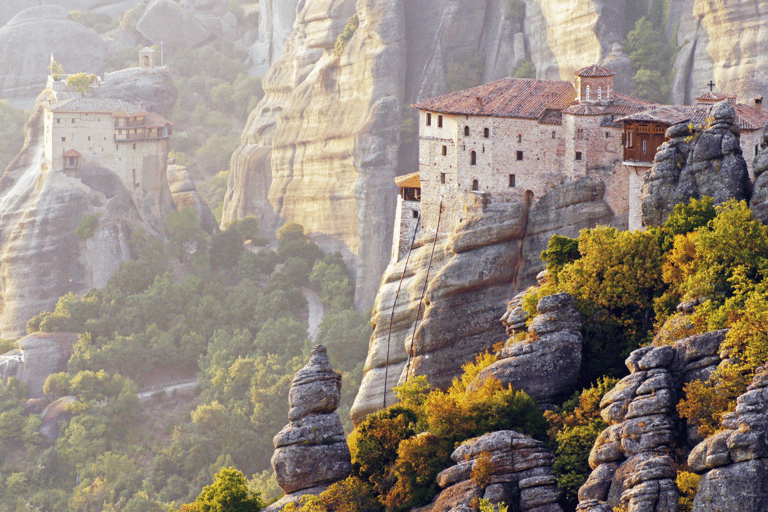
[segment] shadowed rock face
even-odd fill
[[[529,394],[543,407],[553,408],[573,392],[579,373],[581,361],[582,337],[580,332],[581,326],[581,319],[572,296],[565,292],[541,298],[538,304],[537,314],[527,330],[532,340],[515,342],[510,340],[498,355],[499,360],[481,371],[469,387],[477,386],[489,377],[494,377],[505,387],[510,385]]]
[[[610,223],[613,214],[603,199],[604,185],[588,178],[567,182],[544,196],[532,206],[519,202],[491,205],[482,213],[465,221],[450,236],[435,243],[432,239],[418,239],[405,269],[405,258],[389,266],[382,280],[373,313],[374,331],[370,342],[363,380],[351,412],[352,419],[358,423],[368,414],[394,402],[393,387],[413,375],[426,375],[432,387],[447,388],[455,376],[459,375],[463,364],[474,359],[475,355],[507,340],[505,328],[500,319],[507,312],[507,301],[519,291],[535,283],[535,276],[545,267],[539,256],[554,233],[575,237],[580,229]],[[422,295],[426,280],[427,284],[423,302]]]
[[[738,139],[739,129],[735,122],[735,111],[728,102],[724,101],[713,105],[707,116],[715,121],[701,133],[695,133],[685,124],[672,126],[667,131],[667,136],[671,139],[659,148],[654,159],[654,165],[645,179],[642,191],[642,213],[644,226],[661,226],[674,209],[675,205],[688,202],[690,198],[712,197],[716,206],[730,199],[750,200],[751,188],[747,168]]]
[[[60,333],[34,333],[20,339],[18,343],[23,355],[24,361],[7,363],[0,368],[0,380],[6,384],[9,377],[16,377],[27,385],[30,399],[44,397],[43,388],[45,381],[49,375],[66,370],[67,363],[72,354],[73,348],[78,338],[78,334]]]
[[[559,494],[551,465],[554,457],[540,441],[514,431],[509,430],[494,432],[466,441],[454,451],[450,458],[457,464],[439,473],[437,483],[444,489],[430,504],[418,510],[422,512],[447,512],[457,510],[471,510],[472,499],[483,498],[494,504],[502,503],[522,512],[563,512],[557,501]],[[480,456],[487,457],[492,464],[488,484],[483,490],[470,478]]]
[[[755,178],[753,185],[752,196],[750,202],[750,208],[756,219],[760,220],[763,224],[768,224],[768,173],[764,172],[768,169],[768,124],[763,129],[762,135],[760,143],[760,148],[753,161],[753,170]]]
[[[140,205],[134,204],[128,191],[116,173],[103,167],[81,167],[76,178],[53,171],[43,164],[43,100],[39,100],[27,125],[25,146],[0,179],[0,321],[0,337],[19,337],[26,333],[26,323],[33,316],[54,306],[59,297],[69,292],[82,293],[90,289],[103,287],[120,264],[131,257],[128,242],[131,231],[139,227],[153,233],[161,226],[163,217],[173,206],[164,167],[144,182],[145,195]],[[155,77],[155,85],[134,89],[134,100],[158,101],[153,89],[167,90],[171,76],[161,74]],[[95,233],[87,241],[79,240],[74,233],[82,217],[97,212],[101,214]],[[173,102],[158,104],[164,111],[173,111]]]
[[[317,494],[333,483],[345,479],[352,471],[351,457],[339,416],[335,411],[339,404],[341,387],[341,375],[332,370],[325,346],[318,345],[313,348],[310,360],[295,376],[289,392],[289,423],[274,438],[275,451],[271,461],[278,483],[286,495],[281,501],[264,510],[274,511],[306,494]]]
[[[768,432],[768,367],[764,366],[758,369],[747,391],[738,398],[735,411],[724,415],[722,425],[723,429],[695,447],[689,455],[688,463],[692,471],[703,473],[693,507],[694,512],[715,512],[723,510],[738,510],[748,512],[768,510],[768,447],[766,436]]]
[[[706,379],[719,363],[719,347],[727,332],[722,330],[689,337],[669,346],[641,348],[631,353],[625,363],[632,374],[618,381],[615,387],[604,396],[601,402],[601,417],[610,425],[598,437],[590,453],[589,464],[593,470],[587,481],[579,490],[579,512],[607,512],[620,505],[631,511],[656,512],[677,512],[676,466],[672,456],[679,442],[691,444],[692,438],[681,434],[675,407],[684,385],[694,380]],[[748,510],[739,508],[724,508],[720,510]]]

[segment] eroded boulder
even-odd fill
[[[313,348],[310,360],[295,376],[289,392],[289,423],[274,438],[275,451],[271,461],[278,483],[286,495],[283,499],[265,510],[275,511],[307,494],[317,494],[332,484],[347,477],[352,471],[351,458],[339,416],[335,411],[340,401],[341,376],[332,369],[325,346],[318,345]]]

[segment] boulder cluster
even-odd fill
[[[692,198],[712,197],[715,204],[720,204],[730,199],[749,200],[752,192],[746,162],[743,158],[738,136],[740,132],[733,106],[726,101],[713,105],[708,114],[710,124],[700,133],[693,125],[686,122],[671,126],[666,133],[669,140],[660,146],[655,156],[653,166],[645,180],[642,190],[642,217],[645,226],[658,226],[664,223],[677,204],[686,203]]]
[[[768,366],[762,366],[757,372],[746,392],[738,398],[735,411],[724,416],[722,424],[723,429],[696,446],[689,455],[688,464],[693,472],[703,473],[694,503],[694,512],[713,512],[725,510],[753,511],[768,510],[768,446],[766,437],[768,428]]]
[[[267,510],[280,510],[282,506],[307,494],[319,494],[331,484],[346,478],[352,471],[351,457],[341,422],[336,410],[340,402],[341,376],[332,369],[325,346],[315,345],[308,363],[295,374],[289,393],[289,423],[273,439],[275,450],[271,461],[278,483],[287,496]]]
[[[601,416],[610,426],[599,435],[589,457],[589,463],[593,471],[578,493],[579,501],[578,512],[610,512],[613,507],[624,506],[628,512],[677,512],[678,491],[675,481],[677,469],[672,455],[679,442],[688,443],[686,439],[679,436],[680,428],[675,408],[684,384],[693,380],[707,378],[720,362],[719,350],[726,331],[716,331],[687,338],[669,346],[641,348],[631,353],[625,362],[631,373],[620,381],[601,401]]]
[[[575,306],[574,298],[568,293],[558,293],[539,299],[536,316],[526,328],[526,315],[521,306],[523,292],[510,301],[507,313],[501,318],[512,337],[498,354],[499,360],[480,372],[472,385],[476,385],[492,375],[505,386],[511,385],[531,395],[543,408],[552,407],[573,392],[574,386],[578,378],[581,361],[582,337],[580,332],[581,318]],[[514,341],[514,335],[528,331],[528,338],[521,341]]]
[[[437,482],[444,489],[431,504],[418,510],[424,512],[473,511],[472,502],[484,498],[495,504],[504,503],[514,510],[525,512],[563,512],[557,501],[559,493],[551,465],[554,457],[540,441],[514,431],[508,430],[493,432],[467,441],[457,448],[451,456],[456,465],[448,468],[438,475]]]

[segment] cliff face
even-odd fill
[[[144,183],[145,192],[140,211],[118,175],[111,170],[101,167],[80,167],[76,177],[52,170],[43,160],[43,92],[27,125],[25,146],[0,179],[0,330],[0,336],[12,338],[24,335],[28,318],[53,307],[59,297],[71,291],[82,293],[94,287],[103,287],[120,264],[130,258],[128,240],[131,230],[140,227],[152,232],[162,225],[162,218],[173,206],[164,168]],[[100,214],[96,229],[92,237],[84,241],[77,238],[74,231],[85,214]],[[134,89],[134,98],[151,100],[156,97],[154,86]],[[161,91],[173,87],[169,76],[159,73],[155,78],[155,86]],[[172,112],[173,103],[161,105]]]
[[[391,214],[394,210],[394,178],[398,152],[404,52],[403,13],[400,4],[379,0],[358,1],[359,25],[340,58],[333,55],[331,51],[339,35],[356,10],[352,0],[326,0],[306,3],[299,12],[296,27],[281,58],[264,78],[265,97],[251,114],[240,147],[232,157],[232,168],[224,209],[224,223],[251,213],[261,216],[262,226],[273,231],[284,221],[298,222],[325,250],[339,251],[356,270],[359,298],[373,294],[389,253],[388,241],[391,231]]]
[[[362,383],[351,412],[353,421],[358,422],[385,404],[394,404],[393,387],[414,375],[426,375],[432,386],[444,388],[450,385],[452,378],[460,373],[462,364],[473,359],[475,355],[507,340],[505,328],[500,319],[507,311],[507,302],[519,291],[534,283],[536,274],[544,268],[539,256],[554,233],[575,237],[580,229],[611,222],[612,212],[603,199],[605,188],[598,180],[583,179],[564,183],[532,205],[516,202],[491,205],[483,212],[461,224],[448,239],[435,242],[431,239],[418,240],[406,267],[404,258],[388,267],[382,280],[373,311],[374,332],[371,340]],[[426,280],[426,291],[422,300]]]

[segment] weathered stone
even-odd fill
[[[602,431],[599,435],[589,455],[589,464],[592,469],[596,469],[600,465],[622,459],[624,456],[621,446],[621,436],[622,424],[615,424]]]
[[[719,432],[708,438],[703,442],[694,447],[688,458],[688,464],[692,471],[702,472],[712,468],[724,465],[730,463],[730,456],[728,451],[727,442],[731,432]]]
[[[600,403],[601,411],[601,416],[608,424],[614,424],[623,421],[631,401],[634,396],[636,391],[645,379],[645,372],[636,372],[620,380],[612,390],[605,394]]]
[[[727,438],[727,446],[732,460],[736,463],[768,456],[768,450],[764,436],[752,431],[747,432],[737,431]]]
[[[674,423],[669,416],[662,414],[629,419],[622,424],[621,441],[623,452],[628,456],[646,452],[661,451],[670,451],[675,435]]]
[[[350,461],[350,453],[346,443],[342,442],[328,445],[292,445],[276,449],[271,460],[278,483],[285,493],[294,493],[303,489],[320,485],[328,485],[346,478],[352,472],[352,465]]]
[[[670,389],[658,389],[653,394],[645,395],[641,395],[634,398],[628,407],[626,418],[635,418],[643,416],[648,416],[669,413],[674,406],[673,395]]]
[[[137,24],[137,31],[143,36],[154,43],[176,43],[183,47],[196,47],[212,37],[212,33],[187,10],[183,8],[177,3],[170,0],[153,0],[147,7]]]
[[[671,363],[675,355],[675,350],[671,347],[666,346],[655,348],[643,356],[638,363],[638,367],[642,370],[648,370],[656,368],[665,368]]]
[[[310,414],[285,426],[273,439],[275,448],[279,448],[292,445],[329,444],[345,442],[346,438],[341,422],[337,414]]]
[[[459,482],[470,479],[473,465],[471,461],[460,461],[457,465],[447,468],[439,473],[436,480],[438,484],[442,488],[446,488]]]
[[[524,291],[516,295],[507,305],[507,310],[501,318],[501,322],[505,325],[508,336],[512,336],[519,332],[523,332],[527,331],[527,327],[526,322],[528,318],[528,314],[522,309],[522,298],[528,293]]]
[[[217,227],[215,219],[208,205],[196,188],[194,181],[186,168],[178,165],[169,165],[167,169],[167,176],[172,199],[178,210],[189,207],[195,212],[199,220],[201,227],[207,232],[212,234]]]
[[[750,511],[759,511],[768,510],[768,471],[764,460],[751,460],[713,469],[701,477],[692,509],[697,512]]]
[[[670,456],[660,456],[646,460],[637,465],[636,469],[625,482],[625,487],[634,487],[643,482],[654,480],[672,479],[676,478],[677,470],[674,462]]]
[[[327,354],[327,349],[321,345],[313,347],[311,359],[305,366],[296,373],[289,392],[289,402],[290,406],[289,417],[291,421],[296,421],[310,414],[326,414],[334,412],[340,403],[341,375],[332,370]]]
[[[578,491],[578,499],[580,503],[591,500],[606,501],[614,475],[618,466],[615,462],[599,464],[590,474],[585,484],[580,487]]]

